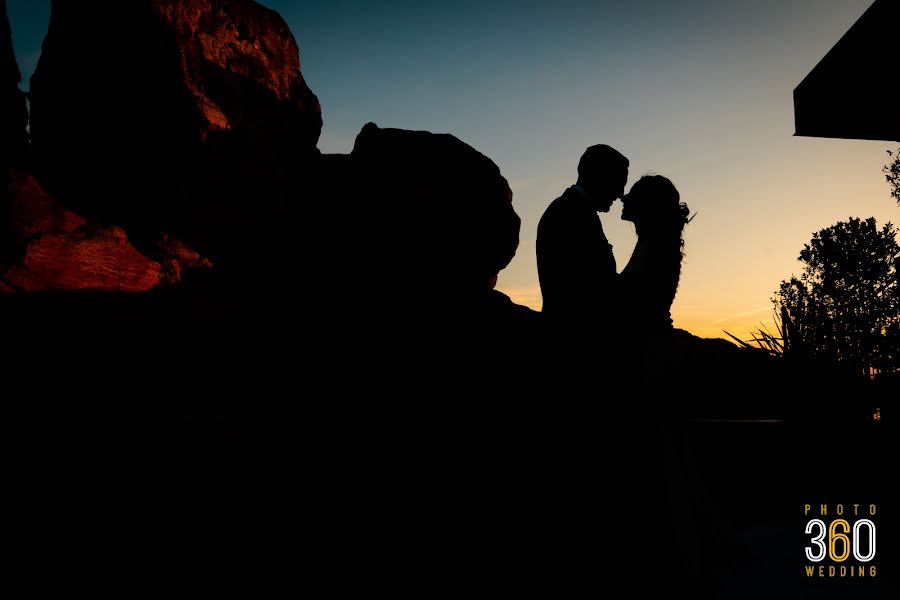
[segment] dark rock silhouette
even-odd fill
[[[410,398],[416,395],[414,387],[490,349],[494,354],[484,365],[516,360],[528,342],[536,314],[492,290],[498,273],[516,253],[520,221],[512,207],[510,189],[494,162],[452,136],[365,126],[351,156],[320,156],[314,145],[322,124],[317,101],[302,80],[296,43],[279,16],[251,1],[146,1],[124,4],[100,0],[79,5],[54,1],[50,28],[32,85],[34,180],[26,171],[16,177],[10,206],[16,210],[8,238],[17,243],[3,271],[12,274],[4,284],[10,289],[148,289],[153,280],[179,282],[185,268],[215,264],[212,274],[197,283],[203,290],[228,290],[219,307],[201,320],[210,325],[215,314],[254,315],[260,329],[299,327],[304,315],[316,316],[304,326],[306,340],[332,352],[321,354],[322,373],[357,368],[375,374],[392,355],[378,356],[386,339],[410,342],[392,357],[431,363],[406,379]],[[106,93],[85,91],[82,68],[102,55],[111,74]],[[420,418],[404,413],[404,401],[381,424],[402,428]],[[162,294],[149,304],[166,313],[186,297]],[[110,280],[100,281],[92,269],[110,267]],[[134,307],[123,299],[114,311],[128,315]],[[167,327],[185,327],[186,311]],[[132,125],[128,135],[118,134],[124,124]]]
[[[494,162],[452,135],[379,128],[370,122],[360,131],[351,155],[323,155],[314,168],[317,201],[298,206],[291,221],[315,224],[298,237],[297,265],[302,265],[308,292],[303,299],[308,313],[318,317],[306,327],[311,342],[323,351],[312,359],[319,373],[332,372],[337,379],[347,366],[366,384],[365,394],[348,394],[339,402],[311,407],[326,426],[363,432],[406,430],[414,423],[432,428],[468,428],[496,424],[504,411],[503,403],[476,403],[465,388],[484,380],[486,395],[510,385],[494,376],[523,358],[534,343],[537,313],[515,304],[493,288],[498,273],[511,260],[517,247],[520,221],[512,207],[510,189]],[[434,380],[447,382],[429,402],[422,402],[422,390],[432,388]],[[373,404],[367,399],[382,392],[390,402]]]
[[[23,408],[20,444],[28,446],[25,513],[46,515],[21,539],[69,588],[94,590],[96,598],[135,589],[170,596],[271,597],[295,569],[313,569],[390,534],[459,546],[455,524],[479,511],[472,489],[496,490],[494,453],[473,451],[458,441],[536,421],[519,392],[535,380],[498,376],[528,366],[539,327],[536,314],[491,288],[516,251],[519,227],[508,185],[493,162],[453,136],[364,127],[352,155],[320,157],[315,145],[321,123],[315,98],[302,82],[295,43],[280,18],[253,2],[95,1],[74,4],[56,0],[44,52],[33,80],[33,178],[29,166],[13,180],[12,273],[32,275],[0,281],[0,290],[75,288],[97,277],[85,270],[102,257],[143,285],[152,278],[135,266],[143,260],[151,275],[170,281],[208,256],[216,266],[206,276],[185,276],[183,283],[128,295],[80,290],[0,295],[0,312],[17,316],[3,331],[17,346],[5,366],[23,382],[39,382],[49,402],[38,417],[32,405]],[[54,280],[29,267],[29,258],[52,241],[56,263],[89,246],[99,252]],[[102,90],[86,88],[87,74],[100,59],[108,76]],[[56,486],[85,490],[51,508]],[[371,438],[400,442],[402,449],[361,447]],[[314,572],[311,585],[329,585],[333,578]],[[99,548],[79,551],[77,540],[89,538]],[[121,277],[93,288],[122,289]],[[81,402],[70,401],[75,386],[86,391]],[[32,546],[38,538],[52,540],[53,549]],[[64,585],[36,576],[46,588]]]
[[[316,224],[296,239],[298,263],[302,264],[311,292],[306,299],[314,313],[330,312],[340,316],[332,326],[355,329],[361,320],[369,328],[377,321],[368,315],[386,313],[401,323],[442,322],[460,300],[501,295],[492,291],[499,271],[507,265],[517,250],[520,221],[512,207],[510,189],[494,162],[452,135],[380,128],[370,122],[360,131],[351,155],[323,155],[308,169],[315,202],[292,207],[291,220]]]
[[[121,225],[144,252],[153,247],[162,230],[183,240],[227,270],[265,270],[272,253],[267,233],[288,196],[282,178],[306,156],[313,155],[321,126],[319,103],[302,78],[297,45],[282,17],[250,0],[142,0],[125,3],[112,0],[77,2],[53,1],[49,29],[31,86],[31,136],[37,174],[50,193],[64,205],[100,223]],[[94,87],[87,85],[90,71],[102,59],[105,83]]]
[[[379,275],[394,280],[385,287],[401,290],[412,284],[417,286],[474,289],[493,289],[499,271],[508,265],[518,247],[520,220],[512,207],[512,192],[496,165],[489,159],[451,135],[378,128],[370,122],[360,131],[351,154],[350,168],[357,187],[354,191],[361,224],[383,241],[372,240],[371,249],[380,253]]]

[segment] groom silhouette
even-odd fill
[[[577,183],[569,188],[549,205],[539,222],[536,243],[538,273],[543,299],[543,313],[557,322],[566,321],[588,324],[609,319],[616,298],[617,278],[615,259],[610,245],[604,233],[598,212],[608,212],[613,202],[623,196],[628,174],[629,159],[608,145],[596,145],[587,148],[579,161]]]

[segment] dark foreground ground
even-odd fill
[[[889,495],[895,458],[892,429],[881,422],[860,423],[803,425],[778,423],[696,423],[692,425],[692,438],[697,458],[718,503],[751,551],[753,559],[743,577],[734,581],[734,597],[761,598],[894,598],[897,588],[897,534],[896,505]],[[804,529],[808,520],[817,517],[822,504],[828,504],[827,524],[834,518],[837,505],[842,503],[850,516],[853,503],[860,503],[860,513],[869,504],[876,504],[877,543],[876,557],[869,565],[877,565],[877,577],[868,579],[827,577],[807,577],[804,566],[809,564],[802,549],[810,544]],[[805,504],[813,505],[809,516],[804,516]],[[859,517],[848,516],[851,525]]]
[[[894,430],[890,421],[835,420],[801,425],[799,418],[779,423],[691,422],[685,439],[696,460],[696,482],[673,482],[697,498],[680,507],[678,493],[647,501],[658,480],[647,466],[685,446],[655,443],[644,421],[629,418],[633,401],[623,392],[617,418],[610,418],[602,401],[588,414],[582,398],[566,399],[550,377],[533,390],[521,365],[528,355],[483,349],[490,361],[471,359],[462,377],[434,376],[432,354],[412,369],[389,354],[378,356],[378,340],[346,366],[339,361],[352,347],[339,338],[332,346],[314,345],[307,336],[308,313],[286,323],[277,307],[241,313],[189,296],[170,310],[156,310],[140,297],[127,313],[109,310],[90,296],[74,310],[57,311],[55,299],[4,304],[5,330],[16,351],[4,357],[3,392],[9,461],[5,490],[11,572],[34,597],[165,598],[467,597],[472,595],[557,597],[604,596],[623,585],[628,597],[660,597],[653,588],[685,551],[682,538],[657,534],[671,522],[715,529],[723,544],[707,542],[696,570],[708,596],[723,598],[896,598],[897,544],[896,505],[887,493],[896,476]],[[810,579],[804,575],[804,505],[877,505],[877,576],[863,579]],[[332,372],[301,362],[297,348],[306,345]],[[366,390],[402,390],[389,406]],[[488,378],[472,370],[488,364]],[[487,381],[490,389],[473,388],[474,381]],[[700,597],[692,592],[665,597]],[[693,509],[691,520],[677,517]]]
[[[392,440],[310,440],[289,415],[255,413],[135,422],[88,438],[66,436],[64,430],[30,428],[31,439],[14,450],[15,484],[6,489],[15,507],[7,513],[14,533],[15,569],[36,597],[83,592],[92,597],[361,597],[377,591],[400,597],[466,596],[474,593],[566,595],[589,584],[601,596],[622,576],[626,589],[637,582],[615,566],[614,539],[605,538],[594,518],[641,518],[615,500],[628,494],[603,484],[577,488],[598,494],[596,513],[588,500],[563,497],[573,489],[548,462],[585,447],[569,440],[562,453],[554,440],[458,436],[437,433]],[[709,491],[743,548],[732,574],[717,586],[721,598],[888,598],[896,588],[897,535],[895,509],[886,492],[894,473],[885,454],[890,431],[883,423],[848,425],[835,430],[779,424],[693,423],[689,436]],[[864,579],[808,578],[804,573],[804,504],[877,504],[877,577]],[[659,565],[641,564],[637,576],[652,579]],[[605,471],[600,458],[596,473],[581,472],[586,481]]]

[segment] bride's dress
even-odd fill
[[[632,387],[642,421],[637,439],[631,441],[645,449],[639,454],[645,462],[644,509],[648,516],[642,533],[646,541],[645,560],[659,568],[651,592],[716,598],[725,572],[721,559],[731,551],[728,527],[706,486],[690,447],[685,420],[679,400],[689,382],[690,375],[683,357],[690,352],[687,346],[700,339],[673,328],[670,310],[677,290],[682,260],[680,237],[660,238],[646,235],[637,241],[632,257],[621,274],[623,315],[629,324],[624,328],[629,358],[626,370],[633,382]]]
[[[671,306],[676,294],[681,268],[681,251],[680,238],[667,239],[651,236],[644,236],[638,240],[630,260],[620,275],[621,284],[624,290],[626,310],[631,316],[632,332],[639,335],[649,332],[658,333],[671,330],[673,325],[670,313]]]

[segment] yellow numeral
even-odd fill
[[[829,525],[829,554],[832,561],[837,562],[842,562],[847,559],[851,551],[849,538],[846,534],[850,529],[848,521],[844,519],[836,519]],[[836,542],[841,540],[842,544],[841,552],[839,555],[836,551]]]

